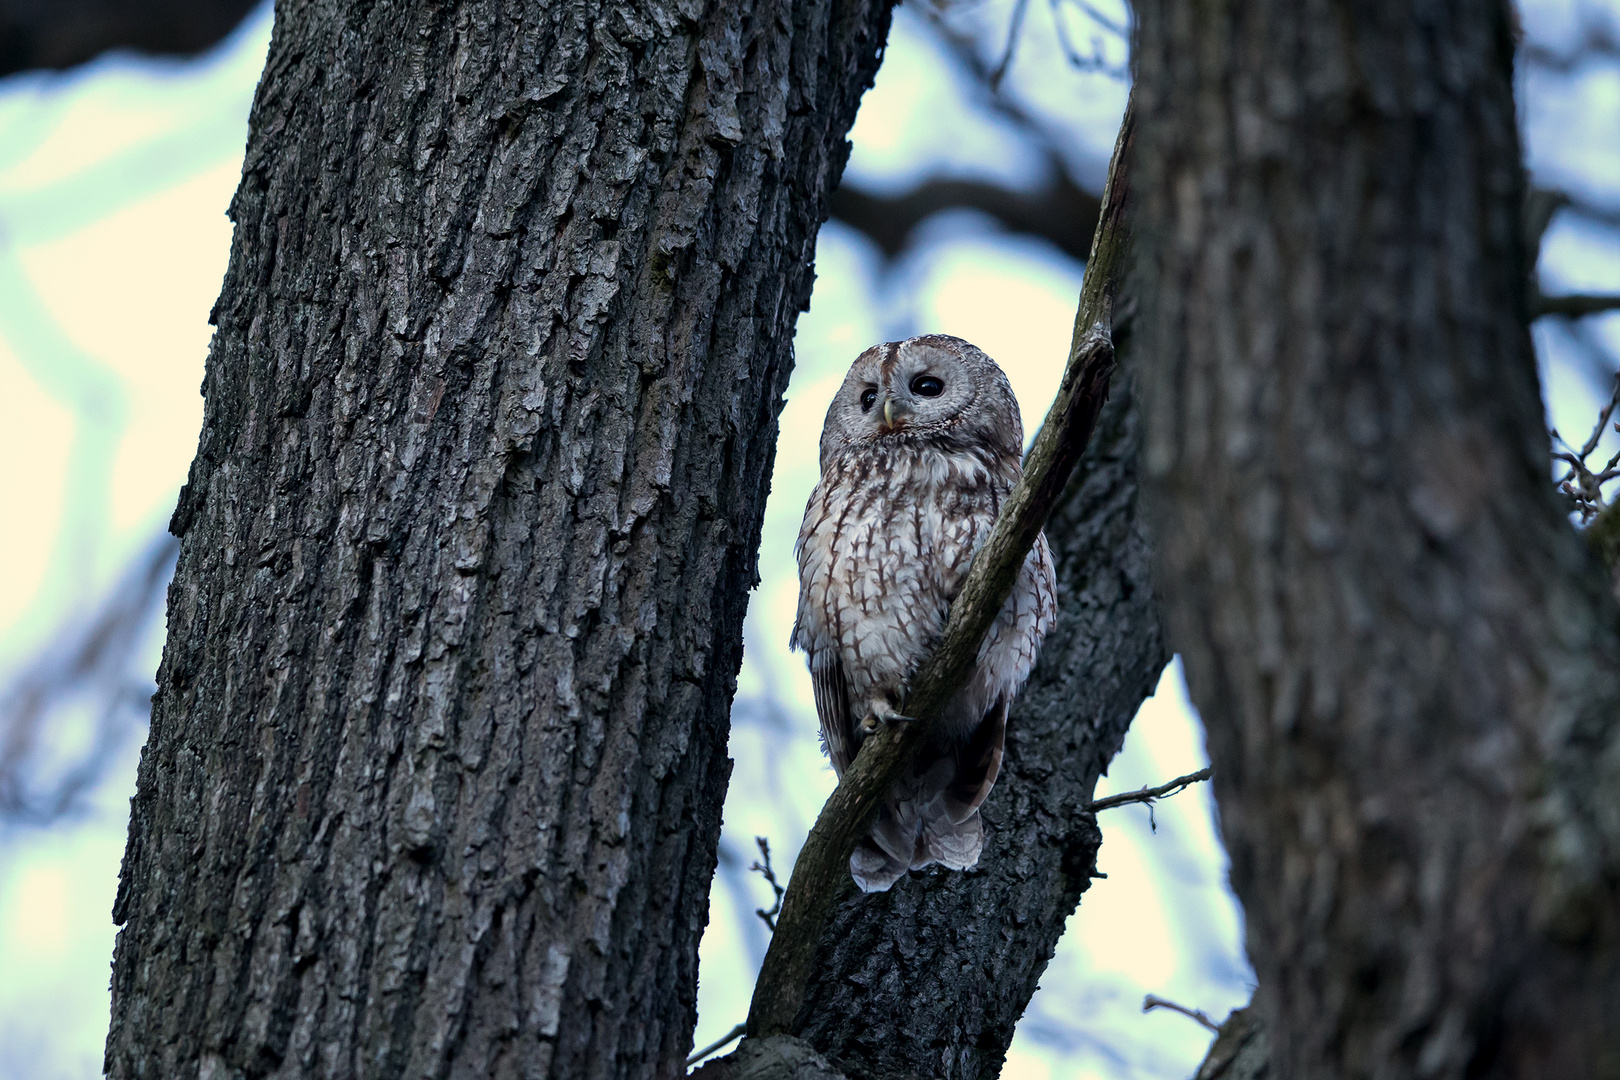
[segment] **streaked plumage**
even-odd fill
[[[1021,470],[1022,428],[1017,403],[1001,369],[979,349],[956,337],[927,335],[869,349],[857,358],[828,410],[821,441],[821,477],[807,508],[797,544],[801,596],[791,644],[806,651],[825,748],[840,776],[858,751],[863,721],[894,716],[903,708],[907,683],[940,635],[952,600]],[[1008,706],[1027,677],[1055,613],[1055,578],[1044,534],[1029,555],[1012,595],[981,646],[975,674],[933,729],[911,772],[898,781],[879,819],[851,859],[852,875],[867,892],[887,889],[909,870],[938,862],[958,870],[976,865],[984,839],[978,809],[990,792],[1000,767]]]

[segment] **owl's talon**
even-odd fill
[[[879,721],[892,725],[907,722],[913,719],[899,713],[888,700],[881,698],[874,698],[869,704],[869,712],[862,722],[862,729],[869,734],[877,729]]]

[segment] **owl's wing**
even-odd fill
[[[811,658],[811,676],[816,709],[826,750],[837,775],[841,777],[853,759],[853,729],[850,718],[849,697],[847,682],[836,650],[828,647]]]

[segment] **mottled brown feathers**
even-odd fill
[[[858,357],[830,406],[821,441],[822,478],[810,498],[797,546],[801,591],[792,644],[807,653],[825,747],[836,771],[846,770],[860,744],[863,723],[899,715],[909,681],[936,641],[975,552],[989,535],[1002,501],[1019,478],[1022,429],[1017,403],[1003,373],[985,353],[959,338],[929,335],[873,347]],[[975,674],[939,720],[912,768],[896,785],[872,830],[851,859],[852,875],[866,891],[885,890],[909,870],[938,862],[958,870],[975,866],[983,840],[978,808],[993,787],[1000,764],[1008,707],[1033,665],[1040,642],[1055,617],[1055,578],[1044,534],[1028,556],[1016,588],[982,644]]]

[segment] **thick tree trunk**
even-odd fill
[[[184,543],[170,597],[169,634],[121,879],[107,1069],[113,1077],[630,1077],[679,1075],[691,1040],[697,955],[727,775],[727,719],[795,317],[809,299],[814,238],[847,154],[845,137],[887,31],[887,2],[389,3],[360,4],[283,3],[253,114],[232,253],[207,370],[202,444],[172,526]]]
[[[1121,372],[1086,454],[1046,527],[1059,573],[1060,614],[1029,684],[1013,709],[1001,777],[983,811],[988,833],[978,869],[967,874],[936,869],[912,875],[885,893],[861,894],[851,885],[825,931],[816,972],[800,1014],[799,1034],[853,1077],[921,1076],[943,1080],[991,1080],[998,1075],[1014,1030],[1071,914],[1091,881],[1101,834],[1083,807],[1166,661],[1149,570],[1149,548],[1138,516],[1137,455],[1140,427],[1126,374]]]
[[[1147,468],[1169,632],[1207,726],[1222,820],[1279,1077],[1612,1077],[1620,1066],[1620,660],[1615,603],[1554,498],[1526,315],[1526,279],[1519,216],[1523,188],[1511,85],[1512,29],[1508,4],[1146,0],[1140,6],[1139,238],[1152,252],[1160,288],[1146,323]]]

